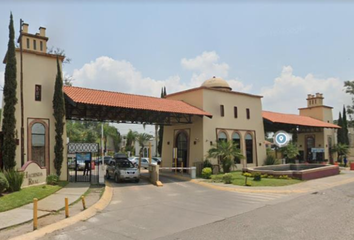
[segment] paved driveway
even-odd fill
[[[226,219],[255,209],[269,204],[287,200],[293,196],[277,194],[259,193],[241,193],[221,191],[204,187],[196,184],[170,178],[162,177],[163,187],[158,188],[144,181],[138,184],[132,183],[118,184],[112,183],[114,190],[114,196],[109,206],[102,212],[87,221],[48,235],[43,239],[93,239],[97,240],[112,239],[143,239],[145,240],[168,236],[172,234]]]

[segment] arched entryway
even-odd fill
[[[306,136],[306,159],[307,161],[311,161],[313,160],[313,156],[311,150],[311,149],[315,147],[315,137],[313,136]]]
[[[241,151],[241,141],[239,133],[235,132],[234,132],[232,136],[232,140],[235,145],[236,143],[237,148]],[[237,157],[235,157],[234,162],[236,164],[240,164],[241,162],[241,160]]]
[[[246,154],[247,163],[253,163],[253,138],[251,134],[247,133],[245,137]]]
[[[182,131],[178,133],[176,137],[176,144],[177,152],[178,166],[181,166],[182,162],[184,167],[188,167],[188,135],[186,132]]]

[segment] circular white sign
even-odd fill
[[[279,131],[275,133],[274,138],[274,142],[278,147],[282,147],[287,145],[289,143],[290,139],[290,138],[289,134],[284,131]]]

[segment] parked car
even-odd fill
[[[109,165],[107,167],[106,174],[106,178],[108,179],[112,178],[117,182],[119,182],[125,180],[133,181],[138,182],[140,181],[140,173],[138,169],[127,159],[114,159],[116,160],[111,160]]]
[[[139,157],[131,157],[127,159],[133,163],[133,164],[137,166],[139,163]]]
[[[148,169],[149,163],[149,159],[147,158],[142,158],[141,161],[141,167],[146,168],[144,169]],[[151,162],[151,164],[156,165],[157,165],[157,162],[156,161],[152,159]]]
[[[113,159],[112,157],[108,156],[104,156],[104,164],[108,164],[109,161]]]
[[[80,159],[76,161],[76,169],[79,170],[84,170],[85,168],[85,161],[82,159]]]
[[[160,165],[162,160],[160,157],[152,157],[152,159],[156,161],[158,165]]]
[[[146,169],[148,168],[149,164],[149,159],[147,158],[141,158],[141,167],[145,168]],[[136,166],[140,165],[139,164],[139,157],[132,157],[128,159]],[[157,161],[152,158],[151,163],[152,164],[158,165]]]
[[[71,169],[75,169],[75,164],[76,164],[74,159],[68,159],[68,168]]]

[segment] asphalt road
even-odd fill
[[[354,183],[349,184],[322,191],[303,195],[292,200],[274,205],[270,205],[210,224],[160,238],[161,239],[185,240],[190,239],[196,240],[201,239],[205,240],[218,239],[240,239],[245,240],[252,239],[292,240],[292,239],[329,240],[354,240]]]
[[[235,216],[241,216],[249,212],[253,215],[257,213],[256,209],[260,209],[269,204],[278,204],[295,197],[281,194],[255,193],[239,193],[222,191],[204,187],[193,183],[162,177],[163,187],[158,188],[144,181],[138,184],[134,183],[114,184],[114,196],[109,206],[103,211],[85,222],[81,222],[72,226],[48,235],[44,239],[93,239],[97,240],[112,239],[132,239],[145,240],[162,238],[171,239],[176,239],[188,237],[188,239],[235,239],[235,235],[226,233],[215,227],[227,222]],[[247,221],[254,221],[251,217]],[[235,223],[230,223],[230,228]],[[273,212],[267,214],[273,215]]]

